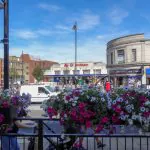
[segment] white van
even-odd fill
[[[32,98],[31,97],[31,102],[41,102],[49,98],[50,96],[57,95],[57,93],[49,89],[52,89],[45,85],[35,85],[31,84],[33,85],[22,85],[20,89],[20,93],[22,96],[22,93],[27,93],[31,94]]]

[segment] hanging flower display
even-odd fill
[[[58,114],[60,115],[60,121],[64,126],[71,125],[75,127],[78,127],[83,125],[87,128],[95,127],[95,130],[97,133],[106,128],[108,128],[112,125],[134,125],[141,128],[144,125],[149,125],[150,119],[150,91],[142,91],[131,89],[118,89],[110,93],[105,93],[101,92],[98,88],[94,87],[88,87],[80,89],[73,89],[65,90],[57,96],[52,97],[48,100],[44,101],[41,107],[46,111],[51,119]]]

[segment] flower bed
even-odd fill
[[[111,133],[112,128],[110,127],[113,125],[123,125],[127,126],[129,125],[133,125],[139,128],[142,128],[142,126],[149,126],[150,116],[150,91],[142,91],[131,89],[118,89],[110,93],[105,93],[101,92],[98,88],[94,87],[87,87],[89,88],[75,89],[65,90],[57,96],[52,97],[48,100],[44,101],[42,105],[43,109],[49,114],[50,119],[58,114],[60,115],[60,122],[65,126],[70,125],[75,128],[83,125],[87,128],[95,127],[95,132],[98,133],[107,128]]]

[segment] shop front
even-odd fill
[[[112,83],[114,87],[122,87],[126,86],[131,87],[137,87],[141,86],[142,82],[142,70],[141,68],[135,69],[131,69],[132,68],[128,69],[119,69],[109,70],[110,80]]]
[[[150,68],[146,68],[146,84],[149,85],[150,85]]]

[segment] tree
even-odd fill
[[[37,81],[37,82],[41,82],[39,81],[43,80],[44,76],[44,72],[40,66],[36,66],[33,71],[32,74]]]

